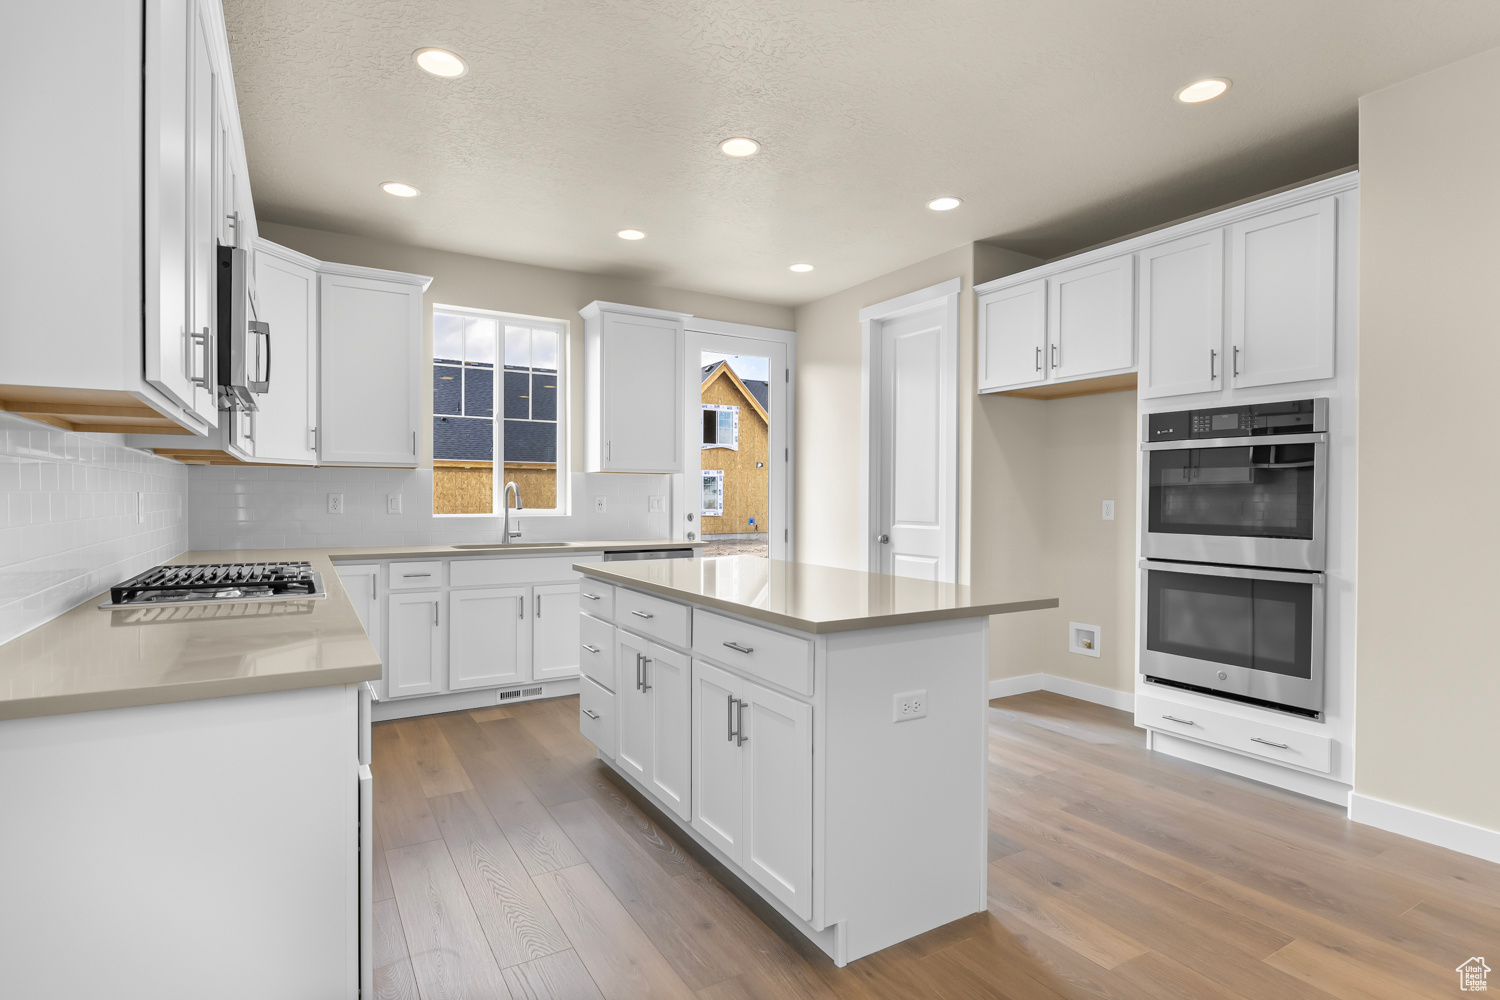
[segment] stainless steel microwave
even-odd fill
[[[1147,558],[1318,571],[1326,569],[1326,532],[1328,497],[1327,399],[1307,400],[1150,414],[1143,420],[1142,555]]]
[[[217,325],[217,382],[230,408],[257,410],[254,395],[268,392],[270,383],[270,328],[268,323],[249,318],[245,313],[250,304],[246,283],[247,256],[243,249],[219,245],[217,249],[218,276],[216,301]]]
[[[1316,573],[1141,560],[1141,637],[1140,672],[1146,679],[1307,714],[1321,713],[1324,695],[1325,575]]]

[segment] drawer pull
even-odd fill
[[[596,654],[600,652],[600,648],[584,643],[586,644],[582,644],[582,648],[587,651]]]
[[[593,720],[597,720],[600,718],[599,714],[585,708],[582,711],[584,715]]]
[[[746,654],[750,654],[754,652],[753,647],[747,647],[741,646],[732,641],[724,641],[722,645],[733,650]]]
[[[1182,719],[1169,715],[1163,715],[1162,718],[1171,721],[1190,726],[1194,726],[1196,725],[1195,721]]]
[[[432,573],[403,573],[402,576],[407,579],[416,578],[422,578],[431,577]]]
[[[650,619],[655,618],[653,614],[637,610],[631,612],[632,615],[643,619]]]
[[[1289,745],[1268,740],[1258,737],[1252,737],[1250,741],[1282,749],[1290,749]]]
[[[585,593],[580,594],[583,598],[596,601],[601,599],[600,595]]]

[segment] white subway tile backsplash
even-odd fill
[[[45,622],[132,575],[180,554],[188,548],[187,503],[188,478],[186,466],[112,443],[109,438],[71,433],[0,411],[0,643]],[[136,493],[144,495],[144,524],[136,515]]]

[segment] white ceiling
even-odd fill
[[[389,0],[224,0],[257,212],[264,219],[515,261],[640,277],[660,284],[787,304],[806,302],[974,239],[1050,257],[1356,162],[1358,96],[1500,44],[1500,5],[1491,0],[1133,0]],[[421,46],[449,47],[470,62],[469,75],[447,82],[417,70],[411,53]],[[1176,88],[1210,74],[1235,82],[1225,98],[1195,108],[1172,100]],[[757,138],[764,151],[744,161],[721,156],[718,141],[738,134]],[[963,207],[943,215],[925,210],[926,200],[947,193],[964,198]],[[419,198],[394,199],[376,186],[393,178],[418,186]],[[613,234],[625,226],[646,230],[648,239],[629,244]],[[786,270],[798,260],[817,265],[809,275]]]

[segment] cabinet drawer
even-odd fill
[[[615,618],[622,626],[638,633],[684,649],[690,646],[690,609],[686,606],[623,588],[615,588]]]
[[[810,640],[775,631],[701,610],[694,610],[694,653],[802,695],[812,695],[813,649]]]
[[[580,652],[580,669],[583,675],[610,691],[614,690],[615,684],[613,665],[614,627],[587,614],[580,614],[580,636],[582,648]]]
[[[616,756],[615,696],[585,675],[580,680],[580,732],[604,754],[612,759]]]
[[[390,564],[390,576],[389,589],[394,590],[429,589],[443,585],[443,563],[439,561],[414,561],[410,562],[394,562]]]
[[[450,584],[455,587],[513,585],[552,582],[571,582],[580,579],[580,575],[570,567],[580,559],[575,555],[561,557],[517,557],[453,560],[450,565]]]
[[[1218,745],[1237,751],[1326,773],[1330,772],[1332,739],[1326,736],[1138,694],[1136,704],[1136,725]]]
[[[614,619],[615,590],[613,586],[585,578],[580,585],[580,605],[589,614],[598,618],[610,620]]]

